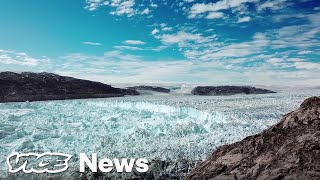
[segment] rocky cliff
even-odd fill
[[[136,90],[123,89],[115,88],[108,85],[102,83],[85,80],[78,79],[70,77],[62,76],[50,73],[40,73],[24,72],[20,73],[8,72],[0,72],[0,102],[14,102],[31,101],[54,100],[74,99],[89,98],[96,98],[115,97],[127,95],[137,95],[139,94]]]
[[[291,179],[307,180],[312,179],[320,179],[320,97],[311,97],[303,102],[298,110],[285,115],[280,122],[259,134],[248,137],[239,142],[233,144],[221,146],[205,161],[198,166],[188,175],[186,179],[191,180],[203,180],[207,179],[218,180],[250,180],[256,179],[260,180]]]

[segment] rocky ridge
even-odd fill
[[[194,88],[191,93],[194,95],[210,95],[214,96],[225,95],[246,94],[258,94],[277,93],[275,92],[270,90],[264,89],[248,86],[198,86]]]
[[[54,100],[77,99],[91,98],[95,98],[118,97],[126,95],[139,95],[138,91],[127,89],[123,89],[115,88],[109,85],[104,84],[99,82],[95,82],[87,80],[83,80],[70,77],[62,76],[51,73],[42,73],[24,72],[20,73],[8,72],[0,72],[0,102],[14,102],[33,101]]]

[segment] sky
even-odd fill
[[[71,1],[61,0],[11,0],[9,1],[0,1],[0,71],[16,71],[49,72],[107,83],[184,83],[264,85],[320,85],[320,0],[314,0],[153,0],[75,0]]]

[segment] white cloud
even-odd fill
[[[157,28],[153,29],[154,30],[150,33],[153,35],[157,34],[158,32],[159,34],[159,30]]]
[[[14,51],[15,50],[1,50],[0,48],[0,71],[16,71],[14,72],[20,71],[18,72],[27,71],[41,72],[45,71],[50,72],[53,68],[52,64],[52,60],[45,56],[40,57],[36,57],[32,56],[27,53]]]
[[[157,8],[159,6],[157,4],[153,3],[152,4],[151,2],[150,7]]]
[[[89,11],[93,11],[97,9],[98,7],[102,5],[102,0],[86,0],[86,1],[88,5],[86,7]]]
[[[275,10],[281,9],[289,5],[288,1],[287,3],[288,0],[271,0],[267,1],[257,6],[257,8],[259,11],[268,9]]]
[[[272,64],[275,64],[284,62],[284,60],[280,58],[270,58],[272,59],[269,59],[266,61]]]
[[[155,51],[160,51],[168,47],[166,46],[162,45],[154,48],[149,49]]]
[[[123,52],[118,50],[114,50],[116,51],[112,51],[106,52],[104,54],[103,59],[118,60],[129,61],[137,61],[143,57],[134,55],[127,54],[123,54]]]
[[[251,19],[251,17],[247,16],[245,17],[239,18],[237,22],[238,23],[249,22]]]
[[[297,62],[294,63],[294,64],[297,69],[308,69],[306,70],[313,69],[320,70],[320,63],[313,62],[299,61]]]
[[[143,50],[143,49],[139,47],[129,46],[114,46],[114,48],[119,49],[133,50]]]
[[[150,12],[149,8],[144,9],[141,13],[142,14],[149,14]]]
[[[319,33],[320,35],[320,21],[319,17],[320,13],[313,14],[289,14],[273,17],[273,20],[277,23],[284,21],[289,21],[290,19],[298,17],[302,21],[303,19],[303,24],[296,25],[292,25],[284,26],[278,29],[267,30],[262,34],[270,41],[269,46],[272,49],[276,49],[284,52],[288,48],[294,48],[298,51],[298,55],[303,55],[312,53],[309,49],[313,47],[317,47],[320,46],[320,42],[316,38]]]
[[[300,51],[296,54],[301,55],[309,54],[313,53],[313,51],[307,50],[302,50],[304,51]]]
[[[315,40],[316,35],[320,33],[320,27],[316,24],[305,24],[303,25],[298,25],[286,26],[274,31],[274,32],[270,33],[269,38],[273,39],[271,47],[277,49],[291,47],[296,47],[302,49],[306,49],[311,47],[315,47],[320,45],[320,42]]]
[[[160,24],[160,25],[162,28],[167,26],[167,24],[163,23]]]
[[[273,66],[277,67],[278,68],[283,68],[294,67],[299,70],[303,69],[308,70],[313,70],[320,69],[320,63],[313,62],[309,62],[304,60],[300,58],[290,58],[284,57],[282,58],[271,58],[266,60],[266,62],[267,62]]]
[[[161,31],[172,31],[172,27],[167,27],[169,26],[165,23],[161,23],[159,24],[155,24],[153,25],[159,28],[159,29],[156,28],[154,29],[152,34],[154,35]]]
[[[87,5],[85,8],[91,11],[97,10],[98,8],[103,6],[107,6],[111,8],[110,14],[120,16],[125,15],[123,16],[131,17],[135,15],[147,15],[151,13],[151,10],[148,8],[141,9],[142,6],[136,5],[136,1],[134,0],[86,0]],[[157,4],[151,2],[150,7],[155,8],[157,7]]]
[[[203,42],[205,39],[199,34],[192,34],[181,31],[176,34],[165,34],[161,36],[161,41],[166,44],[169,44],[182,43],[190,41],[199,42]]]
[[[125,54],[120,51],[112,51],[104,53],[102,56],[93,56],[82,54],[71,54],[62,58],[65,64],[61,64],[62,68],[60,68],[55,72],[61,74],[84,78],[107,83],[114,82],[120,83],[127,82],[125,83],[159,82],[159,81],[168,82],[167,79],[176,79],[187,74],[190,70],[192,63],[188,61],[183,60],[179,60],[171,61],[173,60],[151,61],[144,61],[143,57]],[[105,71],[105,69],[109,69],[111,71]],[[78,63],[81,58],[81,64]]]
[[[287,60],[291,62],[298,62],[305,61],[303,59],[299,58],[288,58]]]
[[[46,60],[46,58],[42,58],[38,59],[39,58],[34,58],[30,56],[26,53],[22,53],[9,50],[0,50],[0,64],[10,65],[11,64],[29,66],[37,66],[41,60]]]
[[[171,31],[173,29],[170,27],[163,27],[162,30],[165,31]]]
[[[198,4],[194,4],[191,8],[191,10],[190,14],[200,14],[208,12],[217,11],[225,8],[220,8],[214,3],[205,4],[203,3],[196,3]]]
[[[259,0],[221,0],[214,3],[206,3],[208,4],[202,3],[198,3],[193,5],[190,10],[189,14],[189,18],[193,18],[199,16],[197,15],[205,13],[210,12],[216,12],[221,10],[225,10],[233,8],[237,8],[241,6],[246,3],[252,2],[256,2]]]
[[[116,7],[116,10],[111,12],[110,13],[110,14],[117,15],[128,15],[126,16],[130,17],[136,14],[138,12],[133,8],[135,4],[135,0],[112,0],[110,6],[115,7]]]
[[[267,59],[266,62],[277,68],[287,68],[295,66],[289,61],[291,60],[280,58],[269,58],[271,59]]]
[[[101,46],[102,44],[101,43],[93,42],[83,42],[83,44],[88,45],[97,46]]]
[[[255,47],[250,44],[246,43],[241,43],[239,44],[234,44],[226,46],[221,48],[217,51],[209,52],[211,51],[206,52],[201,58],[205,60],[206,59],[217,59],[229,57],[242,57],[250,55],[256,54],[261,51],[259,47]]]
[[[220,12],[211,12],[205,17],[208,19],[219,19],[224,17],[224,13]]]
[[[136,45],[142,45],[146,44],[146,43],[140,40],[128,40],[124,41],[125,44]]]
[[[188,58],[192,59],[205,60],[205,61],[210,60],[217,60],[229,58],[236,58],[245,57],[251,55],[255,55],[260,54],[263,50],[264,47],[268,46],[270,42],[263,33],[256,33],[253,37],[252,41],[237,43],[235,43],[227,45],[215,44],[217,45],[211,45],[211,43],[205,43],[199,44],[203,46],[202,47],[198,49],[191,51],[187,51],[189,52],[185,54]]]

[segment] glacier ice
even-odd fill
[[[0,163],[4,164],[7,156],[13,151],[26,152],[59,152],[71,154],[76,156],[80,153],[98,153],[101,157],[116,158],[177,159],[182,158],[195,160],[204,159],[217,147],[221,145],[231,143],[258,132],[277,122],[282,115],[294,109],[307,97],[314,95],[320,95],[320,90],[290,89],[290,91],[284,90],[276,94],[223,96],[213,97],[192,96],[184,94],[158,95],[153,95],[100,99],[75,100],[15,103],[6,103],[0,104]],[[0,172],[5,172],[5,167],[0,165]]]

